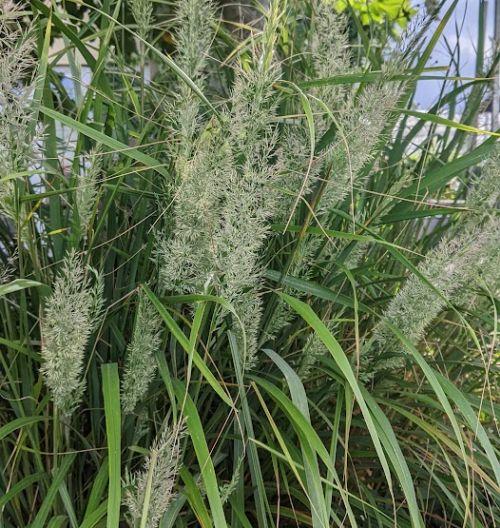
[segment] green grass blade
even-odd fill
[[[488,135],[496,137],[500,137],[499,133],[493,131],[481,129],[455,121],[430,113],[411,110],[401,110],[401,113],[412,116],[424,121],[452,128],[473,134],[480,135]]]
[[[383,450],[379,436],[372,417],[361,391],[351,366],[341,347],[328,330],[324,324],[307,304],[283,293],[279,293],[280,297],[288,304],[311,326],[333,357],[353,392],[359,405],[379,459],[381,463],[389,488],[392,489],[392,478],[387,459]]]
[[[107,512],[108,508],[107,501],[104,501],[95,509],[90,514],[86,516],[79,528],[94,528],[100,524],[102,519],[104,518]]]
[[[76,454],[69,454],[61,458],[60,464],[52,476],[51,484],[39,509],[33,522],[31,523],[30,528],[43,528],[52,509],[55,500],[58,494],[59,488],[66,477],[76,457]]]
[[[39,282],[26,279],[17,279],[5,284],[0,284],[0,297],[11,293],[29,288],[42,286],[43,285]]]
[[[143,153],[136,148],[128,146],[113,138],[85,124],[75,120],[55,110],[41,106],[40,111],[45,115],[77,131],[87,137],[91,138],[99,144],[102,144],[127,157],[142,164],[147,167],[154,170],[164,177],[169,179],[170,175],[163,165],[149,155]]]
[[[212,521],[199,489],[193,477],[186,468],[182,467],[180,471],[180,475],[185,485],[183,493],[186,495],[188,501],[196,516],[196,517],[202,528],[212,528]]]
[[[102,506],[101,499],[108,482],[108,475],[109,469],[108,464],[108,460],[104,459],[94,480],[85,511],[85,514],[83,520],[85,521],[92,516],[94,512],[98,507]]]
[[[297,407],[309,424],[311,424],[308,401],[305,389],[299,377],[286,361],[273,351],[266,348],[264,351],[278,367],[284,375],[288,385],[293,404]],[[329,516],[324,496],[319,496],[321,488],[319,468],[317,462],[316,457],[312,457],[310,453],[306,453],[305,447],[301,446],[303,450],[304,460],[308,459],[308,465],[306,465],[306,476],[311,493],[311,499],[315,501],[313,512],[313,525],[319,522],[325,526],[329,525]],[[357,523],[346,494],[342,493],[342,499],[346,508],[348,517],[352,526],[356,527]],[[337,473],[333,464],[329,468],[336,483],[340,488],[340,482]],[[323,519],[317,519],[314,511],[323,513]],[[309,436],[305,435],[304,438],[309,440]],[[310,450],[314,449],[312,445]]]
[[[269,510],[269,506],[266,493],[262,469],[255,444],[251,441],[247,448],[248,452],[248,463],[251,476],[256,507],[256,512],[259,525],[263,528],[267,528],[268,524],[267,514]],[[242,355],[241,351],[238,347],[238,343],[233,333],[229,332],[229,341],[238,387],[238,392],[241,403],[242,414],[243,418],[244,432],[249,438],[255,438],[255,432],[244,380],[244,375],[242,365]]]
[[[12,485],[8,491],[4,493],[0,496],[0,509],[2,509],[14,498],[20,493],[24,490],[28,488],[33,484],[41,480],[45,475],[45,473],[39,472],[25,477],[21,480]]]
[[[13,420],[8,423],[0,428],[0,440],[4,439],[8,435],[18,429],[23,428],[32,424],[45,420],[45,417],[41,416],[28,416],[24,417],[20,417]]]
[[[215,528],[227,528],[214,467],[208,448],[201,421],[194,403],[181,382],[177,380],[174,386],[179,405],[185,400],[184,411],[188,432],[193,444],[194,449],[199,463],[201,473],[205,487],[213,521]]]
[[[62,515],[58,515],[58,516],[51,518],[48,524],[47,523],[47,528],[62,528],[66,525],[67,517]]]
[[[121,489],[121,422],[120,389],[118,370],[116,363],[102,365],[102,388],[104,400],[104,407],[106,422],[106,431],[108,451],[109,482],[108,487],[107,516],[107,520],[106,524],[107,528],[118,528],[120,521]]]
[[[191,351],[191,345],[189,340],[157,297],[147,286],[143,285],[142,287],[146,294],[158,311],[158,312],[175,338],[187,354],[189,355]],[[195,351],[193,351],[192,356],[193,361],[196,366],[210,385],[226,404],[233,407],[233,403],[230,397],[217,380],[207,366],[199,354]]]

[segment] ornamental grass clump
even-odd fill
[[[500,292],[499,154],[497,133],[481,125],[500,56],[477,60],[475,80],[461,78],[460,49],[441,46],[446,26],[452,24],[456,2],[440,2],[432,16],[412,20],[408,37],[397,33],[398,18],[384,17],[383,25],[327,0],[274,0],[234,6],[210,0],[50,3],[35,0],[23,6],[1,1],[0,110],[0,527],[117,528],[229,527],[488,528],[499,525],[500,478],[498,417],[498,299]],[[421,104],[421,84],[444,83],[433,104]],[[479,2],[478,50],[486,50],[484,2]],[[449,50],[446,70],[428,60],[436,49]]]

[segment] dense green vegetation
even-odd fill
[[[395,36],[396,17],[368,21],[354,5],[340,13],[331,1],[276,0],[238,13],[206,0],[47,3],[35,0],[23,6],[3,0],[0,18],[0,452],[0,527],[233,527],[493,527],[499,523],[500,467],[498,460],[498,307],[500,251],[498,133],[477,129],[498,57],[478,62],[476,79],[461,78],[450,68],[426,67],[457,2],[413,22],[407,35]],[[438,78],[446,81],[433,109],[415,110],[416,83]],[[478,50],[485,47],[484,27],[479,28]]]

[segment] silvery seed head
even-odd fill
[[[32,132],[32,120],[31,101],[33,89],[32,79],[35,66],[33,55],[36,43],[32,29],[24,24],[22,11],[19,5],[9,1],[1,1],[0,6],[0,212],[16,224],[24,224],[15,192],[15,180],[11,176],[18,172],[25,171],[34,157],[34,132]]]
[[[500,222],[498,218],[491,218],[485,224],[466,229],[452,239],[444,238],[435,249],[431,250],[424,260],[418,267],[419,272],[426,280],[417,275],[411,275],[401,289],[392,300],[384,314],[383,320],[374,328],[374,343],[364,359],[373,366],[366,368],[371,372],[387,368],[388,364],[394,365],[394,358],[401,359],[404,347],[388,325],[395,327],[413,344],[417,344],[423,337],[427,328],[445,307],[454,302],[480,277],[482,272],[492,268],[497,270],[500,265],[500,255],[498,245],[500,230]]]
[[[161,321],[155,308],[145,296],[141,294],[138,307],[132,340],[127,348],[125,368],[122,385],[122,404],[124,412],[129,413],[133,412],[137,404],[144,399],[149,385],[154,376],[156,370],[154,354],[158,350],[160,343],[160,337]]]
[[[84,161],[83,166],[77,176],[77,188],[75,192],[76,210],[78,215],[78,219],[81,232],[87,232],[95,206],[98,195],[98,184],[102,168],[102,157],[98,148],[92,150]]]
[[[174,489],[181,464],[181,454],[180,443],[185,434],[183,423],[179,423],[171,428],[165,428],[155,441],[141,471],[133,475],[129,488],[125,496],[125,501],[132,519],[133,526],[144,526],[148,528],[158,528],[160,520],[174,497]],[[145,524],[141,523],[145,520]]]
[[[101,279],[92,268],[84,266],[75,251],[71,251],[65,257],[53,286],[53,290],[46,302],[42,324],[42,365],[41,370],[53,398],[54,404],[66,415],[70,415],[80,401],[86,384],[82,377],[85,355],[90,336],[100,321],[103,299],[102,295],[103,285]]]

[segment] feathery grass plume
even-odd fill
[[[440,4],[439,0],[425,0],[425,8],[430,15],[432,15],[436,13],[439,9]]]
[[[181,463],[181,454],[180,443],[185,434],[183,423],[179,423],[170,428],[165,427],[163,431],[156,439],[145,462],[143,469],[132,477],[130,488],[126,493],[125,499],[134,527],[149,528],[158,528],[160,520],[174,497],[174,488]]]
[[[313,28],[309,50],[315,78],[324,79],[348,72],[352,70],[345,16],[337,14],[332,5],[320,0],[314,3]],[[290,194],[283,197],[279,215],[286,220],[299,191],[302,199],[310,193],[325,161],[324,155],[311,161],[310,156],[310,132],[307,124],[303,118],[300,123],[293,123],[287,127],[282,145],[283,151],[283,158],[286,162],[281,184]],[[349,92],[345,85],[325,84],[311,89],[309,101],[314,114],[315,135],[319,140],[331,124],[331,118],[325,108],[334,115],[344,105]]]
[[[360,186],[359,173],[373,157],[373,150],[380,140],[391,111],[396,105],[400,92],[399,86],[392,82],[382,82],[365,87],[359,97],[350,100],[346,106],[339,111],[337,137],[327,154],[327,162],[332,168],[332,175],[326,185],[319,208],[320,213],[326,212],[331,208],[336,206],[346,198],[356,184]]]
[[[344,266],[348,269],[353,269],[359,266],[362,261],[366,256],[372,244],[368,242],[357,242],[354,247],[349,253],[346,258],[344,262]]]
[[[201,291],[208,279],[212,279],[218,294],[233,302],[246,328],[250,352],[244,363],[250,366],[256,347],[256,337],[261,311],[258,291],[262,272],[259,265],[260,251],[269,230],[269,220],[276,210],[277,196],[270,186],[279,172],[276,151],[276,136],[273,125],[276,104],[272,85],[278,77],[278,72],[271,64],[272,55],[269,50],[269,42],[255,52],[253,69],[247,72],[237,70],[229,109],[224,110],[225,124],[210,124],[198,140],[192,159],[184,164],[174,208],[174,236],[169,240],[160,242],[157,251],[160,258],[160,276],[164,287],[190,291]],[[268,20],[275,30],[263,29],[267,39],[274,43],[278,12],[274,1]]]
[[[216,267],[223,275],[224,290],[228,293],[233,294],[254,286],[258,280],[259,272],[256,266],[260,248],[269,231],[268,220],[272,216],[277,196],[270,187],[279,167],[269,163],[275,143],[271,122],[274,110],[272,99],[272,84],[274,76],[253,71],[248,74],[240,73],[236,81],[233,96],[233,105],[229,130],[229,140],[233,155],[235,170],[228,171],[221,190],[223,203],[219,228],[214,237],[214,245],[217,251],[216,258]]]
[[[320,179],[328,160],[328,156],[320,155],[311,160],[310,147],[310,133],[307,123],[303,119],[299,124],[294,122],[287,127],[281,144],[284,169],[279,180],[279,186],[285,190],[278,205],[277,216],[282,222],[287,222],[294,211],[295,205],[308,196]],[[352,71],[351,56],[348,45],[347,22],[344,16],[337,13],[330,3],[319,0],[313,4],[313,16],[309,50],[314,77],[324,79]],[[314,123],[316,139],[320,138],[332,124],[330,113],[335,116],[348,102],[351,92],[343,85],[324,85],[311,88],[309,101],[314,113]],[[311,274],[310,265],[320,245],[319,238],[313,237],[296,249],[294,261],[288,271],[292,275],[306,280]],[[265,331],[270,339],[288,322],[293,315],[288,306],[280,300],[272,321]]]
[[[98,147],[90,152],[88,158],[84,162],[83,167],[77,175],[77,188],[75,192],[75,200],[79,226],[82,232],[87,232],[98,194],[98,183],[102,170],[102,156]]]
[[[216,189],[221,170],[217,164],[228,165],[220,155],[224,149],[223,142],[218,138],[217,123],[210,122],[197,142],[195,137],[199,124],[199,99],[182,81],[178,86],[178,94],[174,103],[168,111],[177,140],[176,150],[172,153],[175,167],[174,183],[168,184],[169,196],[174,198],[173,217],[167,217],[168,231],[174,234],[170,238],[158,232],[156,250],[162,287],[168,290],[199,291],[213,271],[207,248],[217,215],[218,196]],[[177,5],[175,37],[177,44],[176,62],[199,88],[203,88],[208,53],[214,34],[212,26],[215,19],[215,10],[211,0],[181,0]]]
[[[137,33],[141,39],[146,40],[150,30],[153,19],[153,4],[152,0],[132,0],[130,4],[132,13],[137,25]]]
[[[247,354],[243,364],[249,369],[254,362],[257,342],[257,333],[261,312],[259,289],[263,270],[260,261],[260,250],[269,233],[269,221],[276,212],[277,194],[272,187],[273,181],[277,180],[280,169],[279,162],[272,163],[276,138],[272,125],[275,105],[271,87],[277,74],[272,68],[268,70],[253,70],[248,73],[239,72],[233,90],[228,139],[233,155],[235,170],[228,171],[222,183],[223,204],[221,211],[219,228],[214,235],[215,265],[221,284],[221,294],[233,302],[246,329],[247,339]]]
[[[500,228],[495,231],[492,230],[491,236],[497,238],[491,241],[488,255],[480,261],[479,265],[476,265],[471,271],[471,275],[467,284],[461,289],[455,292],[452,298],[454,303],[469,307],[476,305],[479,299],[478,294],[479,291],[485,289],[497,297],[500,292],[500,242]]]
[[[17,204],[14,179],[5,179],[5,177],[27,169],[34,153],[34,142],[30,129],[32,118],[31,112],[32,74],[35,65],[33,54],[35,47],[35,39],[30,27],[26,28],[22,19],[24,15],[19,5],[9,0],[1,0],[0,5],[0,212],[16,224],[20,212]]]
[[[233,304],[245,329],[246,347],[243,365],[246,370],[255,364],[262,309],[260,292],[263,269],[260,259],[260,250],[269,233],[269,221],[277,212],[278,196],[272,184],[277,182],[281,171],[280,154],[276,152],[277,138],[273,123],[277,103],[273,91],[273,83],[279,78],[280,72],[272,62],[281,13],[281,1],[273,0],[269,7],[259,46],[253,49],[253,68],[246,72],[241,69],[237,71],[231,99],[231,111],[229,117],[228,142],[231,148],[234,162],[234,170],[228,171],[223,182],[223,203],[219,228],[214,237],[216,251],[215,260],[220,280],[221,295],[229,299]],[[240,330],[236,324],[235,331],[241,341]]]
[[[154,355],[160,344],[160,335],[161,323],[156,310],[149,300],[141,292],[132,339],[127,349],[126,361],[122,385],[122,405],[125,413],[132,413],[136,406],[144,397],[156,370]]]
[[[241,457],[232,476],[230,481],[220,486],[219,487],[219,493],[221,500],[222,505],[225,505],[232,495],[236,489],[242,477],[241,471],[242,465],[244,462],[244,457]]]
[[[500,149],[496,148],[490,158],[485,164],[480,176],[476,178],[466,200],[466,208],[470,211],[458,222],[454,237],[449,236],[442,240],[435,249],[430,252],[424,262],[419,266],[419,270],[440,293],[439,295],[415,276],[411,277],[390,304],[384,315],[384,319],[400,330],[410,341],[417,343],[422,337],[426,328],[445,307],[447,302],[472,303],[475,296],[470,294],[475,287],[485,284],[494,291],[499,289],[500,249],[500,221],[498,217],[491,217],[491,212],[497,207],[500,191],[498,186]],[[395,350],[401,350],[402,346],[394,335],[382,322],[376,327],[374,350],[383,358],[389,355],[389,359],[375,359],[375,370],[380,370],[399,364],[401,356]]]
[[[175,34],[177,49],[176,61],[179,66],[199,88],[203,88],[208,55],[214,35],[215,10],[212,0],[180,0],[177,6],[176,20],[177,22]],[[178,170],[183,171],[182,162],[190,156],[192,140],[199,124],[198,116],[200,103],[198,98],[186,84],[181,82],[178,88],[178,99],[174,111],[174,118],[175,126],[178,132],[179,150]]]
[[[0,262],[0,284],[4,284],[10,281],[14,275],[16,271],[18,264],[18,249],[16,248],[13,253],[9,256],[4,254]]]
[[[91,334],[98,324],[102,313],[103,294],[103,283],[101,277],[90,267],[84,267],[79,257],[73,249],[65,257],[60,271],[54,283],[53,292],[47,300],[42,323],[42,372],[53,397],[54,403],[65,415],[70,415],[81,399],[85,385],[82,375],[86,348]],[[96,275],[96,281],[92,284],[91,275]]]
[[[457,230],[468,231],[490,220],[492,215],[498,214],[500,194],[500,147],[496,146],[490,157],[484,165],[480,174],[474,179],[473,184],[466,197],[465,206],[468,212],[461,217],[455,228]],[[477,299],[477,290],[486,287],[495,293],[500,287],[500,243],[496,243],[498,247],[496,253],[493,247],[489,258],[484,261],[480,267],[476,267],[476,272],[470,278],[468,284],[454,295],[453,300],[459,304],[474,305]]]
[[[349,44],[347,30],[347,20],[344,15],[338,14],[332,6],[323,0],[314,3],[314,29],[311,40],[311,51],[315,72],[318,78],[327,78],[335,75],[344,73],[350,69],[351,57],[349,50]],[[337,95],[337,89],[335,86],[332,95]],[[333,87],[329,86],[324,89],[329,90]],[[335,97],[334,104],[339,101]],[[327,99],[323,102],[328,103]]]
[[[359,173],[372,158],[374,148],[380,140],[390,112],[395,105],[400,93],[400,87],[383,79],[380,83],[366,86],[357,97],[354,91],[341,86],[322,86],[312,90],[312,94],[316,100],[322,102],[314,105],[315,110],[321,117],[315,116],[316,133],[319,138],[330,126],[331,116],[325,115],[325,105],[333,116],[337,129],[335,141],[321,157],[315,159],[309,170],[309,182],[302,190],[304,196],[308,194],[315,183],[322,182],[325,173],[330,173],[329,179],[324,182],[325,188],[316,211],[318,215],[325,215],[334,207],[340,204],[352,190],[356,183],[361,186],[359,179]],[[315,25],[319,28],[313,35],[311,46],[312,61],[318,77],[325,78],[352,70],[345,19],[334,12],[331,5],[321,1],[316,9]],[[318,237],[306,237],[296,253],[290,272],[294,277],[307,278],[310,274],[309,263],[315,261],[322,244]],[[285,151],[287,162],[290,157],[295,160],[293,172],[297,173],[301,170],[294,168],[301,164],[298,155],[302,154],[303,164],[302,174],[306,174],[306,150],[304,146],[301,150],[295,149],[295,158]],[[345,244],[328,244],[325,248],[328,254],[338,253]],[[308,133],[304,130],[301,135],[305,146]],[[294,138],[290,143],[292,145],[301,142]],[[277,320],[286,319],[285,315],[279,314]],[[278,313],[288,308],[279,307]],[[294,134],[300,137],[300,129]]]
[[[277,186],[280,190],[281,194],[276,211],[276,219],[281,222],[287,222],[293,208],[297,201],[297,197],[300,192],[299,201],[310,194],[318,177],[322,164],[318,158],[311,159],[310,134],[306,125],[302,122],[296,124],[288,125],[284,131],[280,143],[282,158],[282,170],[278,177]]]
[[[320,1],[315,3],[314,26],[311,42],[311,54],[316,78],[324,79],[352,71],[347,29],[347,22],[345,16],[338,14],[330,3]],[[312,95],[316,98],[332,112],[340,108],[346,99],[347,91],[346,85],[339,85],[332,84],[319,87],[312,90]],[[316,103],[314,106],[319,115],[315,120],[317,132],[319,137],[326,131],[330,124],[330,118],[324,115],[325,111],[323,106]]]
[[[15,185],[13,180],[5,180],[0,182],[0,213],[2,214],[10,220],[15,221],[17,217],[17,210],[15,189]]]
[[[214,19],[214,8],[212,0],[181,0],[178,2],[176,15],[177,27],[175,34],[177,49],[176,61],[183,71],[194,81],[201,81],[204,76],[204,69],[206,65],[207,53],[210,48],[214,33],[212,26]]]
[[[215,272],[213,253],[213,237],[220,220],[220,181],[225,177],[225,173],[231,170],[231,155],[226,142],[215,121],[209,124],[197,142],[192,158],[185,163],[175,198],[172,225],[172,235],[169,239],[159,237],[156,251],[160,265],[159,271],[161,284],[164,289],[181,292],[201,292],[207,282]]]
[[[401,360],[404,347],[388,326],[387,323],[397,328],[412,343],[418,343],[423,336],[426,329],[453,298],[455,294],[461,292],[480,271],[486,265],[493,259],[496,266],[500,266],[498,241],[500,236],[500,218],[492,218],[483,225],[465,231],[451,239],[445,238],[428,254],[423,263],[418,266],[419,271],[433,287],[431,287],[416,275],[412,275],[390,303],[381,321],[374,330],[374,341],[366,359],[372,363],[371,369],[365,367],[365,375],[399,364]]]
[[[245,368],[250,369],[255,363],[262,307],[259,291],[261,285],[263,270],[260,254],[263,243],[269,235],[269,220],[275,215],[278,208],[278,194],[273,187],[279,179],[282,166],[280,152],[276,151],[277,139],[272,122],[277,104],[273,92],[273,83],[279,78],[279,72],[272,64],[271,45],[276,37],[277,24],[279,19],[278,2],[273,2],[264,29],[264,43],[256,68],[246,73],[238,72],[233,90],[229,137],[237,170],[230,173],[225,181],[224,200],[221,217],[221,226],[215,236],[217,268],[222,276],[222,294],[233,302],[245,328],[247,348],[243,363]],[[235,328],[237,335],[240,328]]]

